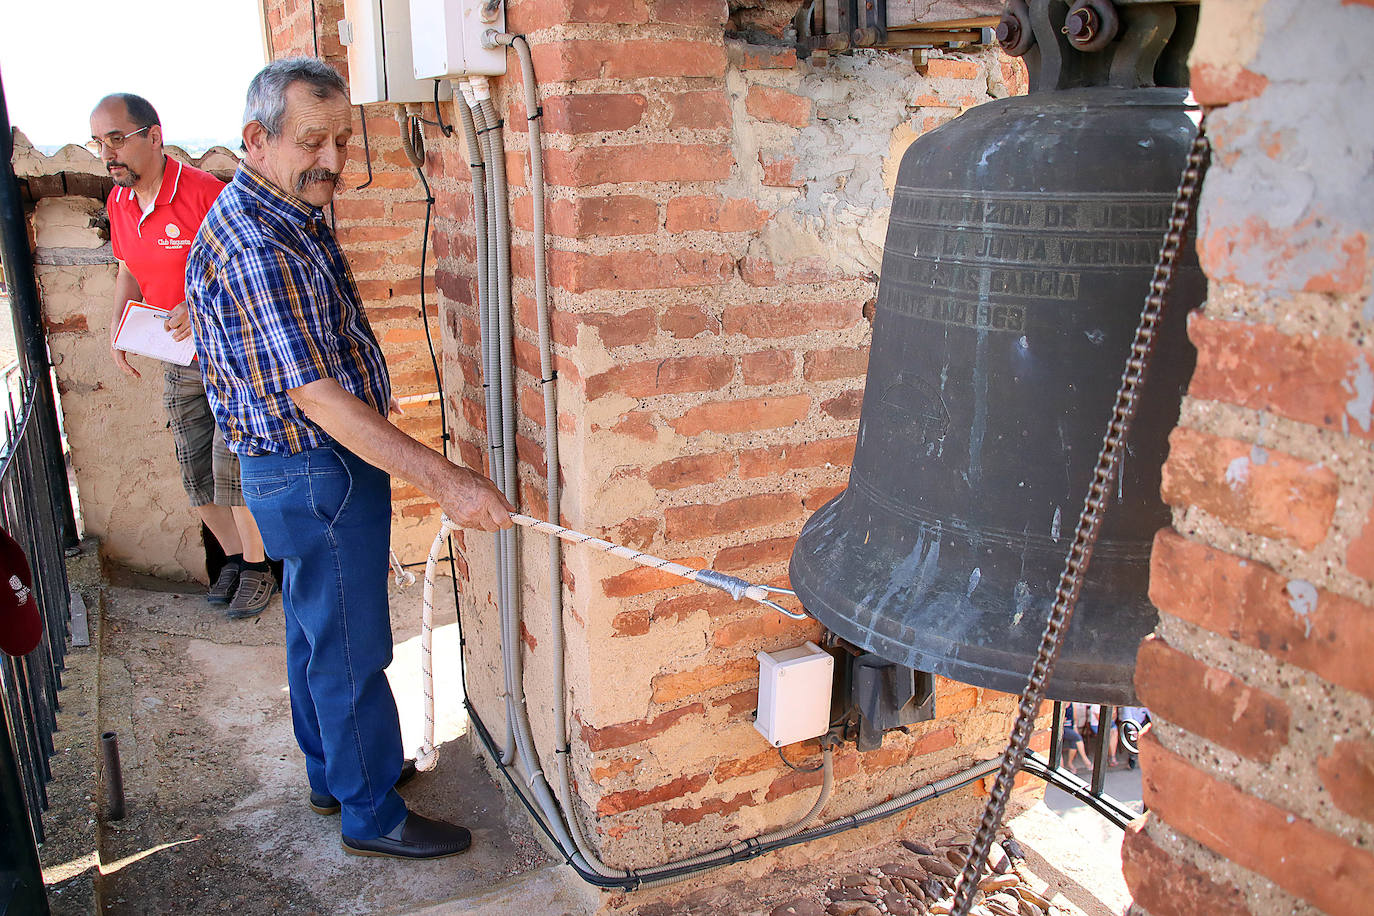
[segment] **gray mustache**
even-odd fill
[[[300,193],[309,182],[327,182],[337,187],[341,177],[341,173],[321,168],[307,170],[301,174],[296,183],[295,190]]]

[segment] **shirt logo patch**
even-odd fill
[[[174,239],[179,237],[181,234],[179,227],[175,224],[169,222],[165,228],[165,234],[169,237]]]

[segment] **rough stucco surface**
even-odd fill
[[[162,404],[162,369],[158,362],[134,355],[130,360],[143,375],[138,380],[122,375],[108,355],[109,325],[113,306],[115,265],[103,216],[103,201],[84,196],[41,198],[32,217],[37,275],[60,403],[85,533],[100,538],[105,559],[170,579],[205,579],[205,560],[198,519],[189,506],[180,478]],[[103,175],[100,165],[87,151],[71,145],[46,158],[17,135],[15,170],[22,179],[64,173]],[[213,152],[200,160],[203,167],[220,168],[233,158]],[[168,152],[188,162],[196,162],[174,148]]]

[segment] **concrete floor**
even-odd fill
[[[90,556],[75,562],[73,581],[91,607],[94,646],[69,655],[43,859],[54,914],[280,914],[512,914],[532,916],[763,914],[800,895],[818,899],[838,874],[906,856],[897,841],[971,832],[972,825],[928,815],[904,818],[712,872],[663,891],[601,894],[544,854],[519,806],[510,803],[469,748],[456,677],[438,676],[440,764],[402,790],[413,809],[469,825],[475,846],[463,856],[427,863],[345,856],[338,843],[338,818],[315,815],[307,806],[303,761],[292,738],[284,674],[283,629],[279,599],[257,621],[228,621],[186,588],[126,575],[103,583]],[[1129,901],[1119,870],[1120,831],[1054,793],[1009,823],[1027,851],[1027,870],[1039,888],[1067,916],[1118,916]],[[397,660],[389,672],[401,712],[404,744],[413,751],[421,736],[418,648],[420,586],[391,589]],[[105,730],[118,733],[128,815],[118,822],[98,816],[97,736]],[[451,589],[438,588],[435,666],[446,670],[457,652]],[[1134,775],[1122,769],[1111,774],[1111,786]]]

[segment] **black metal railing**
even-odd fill
[[[61,446],[53,386],[24,211],[12,167],[13,139],[0,83],[0,259],[4,280],[0,300],[8,299],[17,372],[6,366],[0,402],[0,523],[25,552],[32,575],[32,594],[42,617],[43,630],[39,645],[21,658],[0,653],[0,913],[49,913],[36,846],[44,840],[42,813],[47,807],[58,705],[71,602],[63,551],[76,541],[76,532]],[[12,587],[9,581],[0,581],[0,590]]]
[[[1111,706],[1098,706],[1098,727],[1086,744],[1092,764],[1089,778],[1085,781],[1063,764],[1065,703],[1055,701],[1051,729],[1051,741],[1046,758],[1029,751],[1022,769],[1029,774],[1036,776],[1087,805],[1119,828],[1124,829],[1142,813],[1104,791],[1108,767],[1110,735],[1113,730],[1116,708]],[[1138,734],[1134,724],[1123,721],[1119,730],[1120,747],[1130,756],[1138,752],[1135,740]]]

